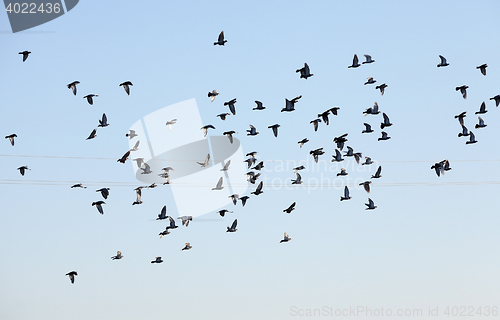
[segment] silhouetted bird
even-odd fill
[[[361,63],[363,64],[367,64],[375,62],[375,60],[372,60],[371,56],[366,54],[363,56],[365,57],[365,61]]]
[[[151,261],[151,263],[162,263],[163,261],[161,257],[156,257],[155,260]]]
[[[478,117],[478,119],[479,123],[475,125],[475,129],[483,128],[487,126],[488,125],[484,124],[484,120],[480,117]]]
[[[302,148],[305,143],[309,142],[310,141],[306,138],[303,139],[297,143],[300,144],[300,148]]]
[[[389,118],[385,113],[383,113],[383,117],[384,121],[382,122],[380,127],[382,128],[380,129],[385,129],[383,128],[388,127],[392,126],[392,122],[391,124]]]
[[[460,133],[458,133],[458,137],[466,136],[470,136],[468,135],[470,134],[467,128],[463,125],[462,126],[462,132]]]
[[[105,127],[110,125],[107,122],[107,117],[105,113],[103,113],[102,118],[103,119],[99,120],[99,124],[98,127]]]
[[[219,95],[219,93],[215,90],[211,91],[213,92],[208,92],[208,97],[211,98],[211,102],[213,102],[217,95]]]
[[[359,185],[364,187],[365,191],[368,193],[370,193],[370,184],[373,182],[369,181],[365,181],[361,183],[359,183]]]
[[[389,86],[384,83],[378,86],[376,86],[376,89],[379,89],[381,93],[381,95],[383,95],[385,91],[385,88]]]
[[[498,107],[500,103],[500,95],[497,95],[489,99],[491,100],[495,100],[496,107]]]
[[[162,220],[167,219],[166,210],[166,206],[164,206],[161,211],[161,212],[156,219],[157,220]]]
[[[122,83],[118,86],[123,86],[124,89],[128,96],[129,94],[130,96],[130,86],[134,86],[133,85],[130,81],[127,81]]]
[[[485,76],[486,76],[486,68],[488,67],[487,64],[483,64],[475,68],[480,69],[481,73]]]
[[[22,51],[24,52],[20,52],[18,53],[23,55],[23,62],[26,61],[26,60],[31,52],[27,51]]]
[[[466,111],[465,111],[461,113],[460,114],[455,116],[456,117],[453,117],[457,119],[457,117],[460,124],[461,125],[463,126],[464,125],[464,121],[463,118],[466,117]]]
[[[227,131],[222,133],[224,134],[222,135],[226,135],[228,138],[231,144],[233,143],[233,136],[231,135],[235,134],[235,131]]]
[[[103,188],[96,190],[96,192],[100,192],[104,199],[107,199],[108,195],[109,197],[109,192],[110,188]]]
[[[257,196],[263,193],[262,189],[263,187],[263,181],[261,181],[257,187],[255,191],[251,192],[251,194],[253,194]]]
[[[76,271],[72,271],[68,273],[65,275],[69,276],[69,278],[72,284],[73,284],[75,280],[75,276],[77,276],[78,275]]]
[[[253,110],[263,110],[266,108],[263,105],[263,103],[259,101],[255,101],[255,102],[257,105],[258,106],[252,109]]]
[[[296,202],[293,202],[288,208],[283,210],[283,212],[285,212],[289,214],[295,209]]]
[[[290,112],[295,110],[295,108],[294,107],[296,102],[298,102],[298,100],[303,96],[299,95],[301,96],[295,97],[295,98],[291,100],[285,99],[286,105],[285,103],[285,108],[281,109],[281,112],[285,112],[283,111]]]
[[[381,176],[381,168],[382,170],[381,166],[379,166],[374,176],[373,174],[371,177],[372,179],[375,178],[380,178]]]
[[[224,102],[224,106],[228,106],[230,111],[234,115],[236,114],[235,110],[235,106],[234,105],[237,101],[236,102],[236,98],[233,99],[227,102]]]
[[[480,107],[480,109],[477,113],[476,111],[475,114],[483,114],[487,113],[485,102],[483,101]]]
[[[342,196],[340,197],[340,201],[352,199],[351,198],[349,195],[349,190],[347,186],[345,186],[344,191],[344,196]]]
[[[363,133],[372,133],[373,131],[370,124],[366,123],[364,123],[365,128],[366,129],[361,132]]]
[[[383,137],[378,138],[378,141],[388,140],[392,137],[389,137],[387,133],[383,131],[381,132],[382,136]]]
[[[96,201],[98,202],[94,202],[93,201],[92,206],[96,206],[97,209],[99,213],[103,215],[104,214],[103,210],[102,205],[106,203],[103,201]]]
[[[375,206],[373,201],[369,198],[368,199],[369,203],[364,205],[368,206],[367,207],[366,210],[372,210],[378,207],[376,206]]]
[[[93,130],[86,140],[92,139],[96,137],[96,129],[93,129]]]
[[[111,259],[114,260],[122,259],[123,257],[122,253],[119,251],[118,250],[116,256],[112,256]]]
[[[289,242],[291,239],[287,233],[285,231],[284,235],[284,239],[280,240],[280,243],[287,242]]]
[[[447,61],[443,56],[439,55],[439,56],[441,60],[441,62],[436,66],[439,67],[444,67],[450,65],[447,62]]]
[[[26,170],[32,170],[30,169],[26,166],[22,166],[16,169],[19,170],[22,176],[24,176]]]
[[[217,117],[220,117],[222,121],[226,120],[226,117],[231,114],[229,113],[221,113],[223,114],[218,114]]]
[[[213,45],[220,45],[224,46],[227,41],[228,40],[224,40],[224,31],[223,31],[219,34],[218,39],[218,41],[213,43],[215,44]]]
[[[368,77],[366,83],[365,81],[364,85],[368,84],[372,84],[376,83],[376,79],[375,81],[373,77]]]
[[[348,68],[356,68],[360,66],[357,55],[356,53],[353,58],[353,61],[351,66],[348,66]]]
[[[193,247],[189,244],[191,243],[185,243],[185,245],[182,249],[182,251],[185,250],[189,250]]]
[[[14,145],[14,138],[18,136],[16,134],[12,134],[4,137],[6,138],[4,139],[9,139],[10,142],[13,147]]]
[[[237,219],[235,219],[232,224],[231,227],[227,227],[227,231],[225,232],[235,232],[238,230],[236,229],[237,223]]]
[[[473,133],[474,132],[470,132],[469,137],[469,141],[466,141],[466,144],[473,144],[477,142],[475,139],[475,137]]]
[[[296,73],[299,73],[299,71],[301,75],[300,78],[304,78],[306,79],[311,76],[313,76],[314,75],[310,73],[310,69],[307,63],[304,63],[304,67],[296,70]]]
[[[250,125],[250,130],[246,130],[247,132],[247,136],[254,136],[256,135],[260,133],[258,132],[257,132],[255,127],[252,125]]]
[[[268,126],[268,128],[271,128],[275,137],[279,136],[278,135],[278,129],[280,126],[279,124],[275,124],[271,126]]]
[[[75,81],[67,85],[68,88],[72,90],[72,91],[75,96],[77,92],[77,88],[76,86],[81,82],[77,81]]]
[[[98,95],[94,94],[90,94],[85,96],[82,98],[86,98],[89,104],[92,105],[93,105],[93,97],[98,97]]]
[[[375,102],[373,107],[369,108],[366,109],[366,110],[362,113],[366,115],[370,114],[375,115],[380,113],[378,104],[379,103]]]
[[[468,98],[467,97],[467,93],[466,89],[469,88],[467,85],[463,85],[459,87],[456,87],[456,91],[457,91],[461,90],[460,91],[464,99]]]
[[[130,154],[130,150],[126,152],[122,157],[123,158],[121,158],[116,161],[124,164],[128,158]]]

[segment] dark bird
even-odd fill
[[[362,113],[366,115],[365,116],[369,114],[375,115],[380,113],[378,104],[379,103],[375,102],[373,107],[369,108],[368,108]]]
[[[236,114],[235,110],[235,106],[234,105],[237,101],[236,102],[236,98],[233,99],[227,102],[224,102],[224,106],[228,106],[230,111],[234,115]]]
[[[76,271],[72,271],[68,273],[65,275],[69,276],[69,278],[72,284],[73,284],[75,280],[75,276],[77,276],[78,275]]]
[[[84,184],[78,183],[80,184],[75,184],[70,187],[72,188],[88,188],[82,185]]]
[[[347,133],[333,139],[334,140],[332,141],[336,143],[338,149],[342,150],[345,142],[348,141],[345,137],[348,135]]]
[[[156,220],[163,220],[167,218],[166,211],[166,204],[162,209],[160,214],[158,214],[158,218],[157,216]]]
[[[385,113],[383,113],[383,117],[384,121],[382,122],[380,127],[382,128],[380,129],[385,129],[383,128],[388,127],[392,126],[392,122],[391,124],[389,118]]]
[[[257,187],[255,191],[251,192],[251,194],[253,194],[257,196],[263,193],[262,189],[263,187],[263,181],[261,181]]]
[[[291,239],[287,233],[285,231],[284,235],[284,239],[280,240],[280,243],[287,242],[289,242]]]
[[[463,85],[459,87],[456,87],[456,91],[457,91],[461,90],[460,91],[464,99],[468,98],[467,97],[467,93],[466,89],[470,88],[467,85]]]
[[[475,114],[483,114],[487,113],[485,102],[483,101],[480,107],[480,109],[477,113],[476,111]]]
[[[268,126],[268,128],[272,129],[274,136],[277,137],[278,135],[278,129],[280,126],[279,124],[275,124],[271,126]]]
[[[366,210],[372,210],[378,207],[376,206],[375,206],[373,201],[369,198],[368,199],[369,203],[364,205],[368,206],[367,207]]]
[[[85,96],[82,98],[86,98],[89,104],[92,105],[93,105],[93,97],[98,97],[98,95],[94,94],[90,94]]]
[[[297,143],[300,144],[300,148],[302,148],[305,143],[309,142],[310,141],[306,138],[303,139]]]
[[[478,117],[478,119],[479,123],[475,125],[475,129],[483,128],[487,126],[488,125],[484,124],[484,120],[480,117]]]
[[[246,162],[247,162],[247,168],[250,169],[250,167],[256,163],[256,159],[254,158],[250,158],[243,161]]]
[[[365,162],[361,164],[364,165],[370,165],[374,163],[371,159],[370,157],[365,157]]]
[[[444,160],[442,161],[443,165],[443,171],[444,169],[443,174],[446,171],[448,171],[452,169],[450,166],[449,162],[448,160]]]
[[[462,132],[460,133],[458,133],[458,137],[467,136],[469,136],[469,132],[467,128],[463,125],[462,126]]]
[[[365,191],[368,193],[370,193],[370,184],[373,182],[369,181],[365,181],[361,183],[359,183],[359,185],[364,187]]]
[[[373,77],[368,77],[366,83],[365,81],[364,85],[368,84],[372,84],[376,83],[376,79],[375,81]]]
[[[371,177],[372,179],[375,178],[380,178],[381,176],[381,168],[382,170],[381,166],[379,166],[374,176],[373,174]]]
[[[381,95],[383,95],[385,91],[385,88],[389,86],[384,83],[378,86],[376,86],[376,89],[379,89],[381,93]]]
[[[235,134],[235,131],[227,131],[222,133],[224,134],[222,135],[226,135],[228,138],[231,144],[233,143],[233,136],[231,135]]]
[[[338,110],[341,108],[339,107],[334,107],[328,110],[334,115],[338,115]]]
[[[123,258],[123,256],[121,252],[119,251],[118,250],[116,256],[112,256],[111,259],[114,260],[118,260]]]
[[[356,68],[360,66],[359,61],[356,53],[353,58],[353,61],[351,66],[348,66],[348,68]]]
[[[290,112],[295,110],[295,108],[294,107],[296,102],[298,102],[298,100],[302,97],[300,94],[300,96],[293,98],[295,99],[289,100],[285,98],[286,104],[285,103],[285,108],[281,109],[281,112],[285,112],[283,111]]]
[[[485,76],[486,76],[486,68],[488,67],[487,64],[483,64],[475,68],[480,69],[481,73]]]
[[[162,263],[163,261],[161,257],[156,257],[155,260],[151,261],[151,263]]]
[[[262,170],[260,169],[264,168],[264,165],[262,160],[261,162],[260,162],[255,166],[251,169],[258,170]]]
[[[289,214],[295,209],[296,202],[293,202],[288,208],[283,210],[283,212],[285,212]]]
[[[93,129],[93,130],[86,140],[92,139],[96,137],[96,129]]]
[[[305,166],[302,165],[294,168],[293,167],[294,173],[297,173],[297,171],[305,169]]]
[[[366,54],[364,56],[366,60],[363,62],[361,63],[363,64],[367,64],[375,62],[375,60],[372,60],[371,56]]]
[[[212,92],[208,92],[208,97],[211,98],[211,102],[213,102],[217,95],[218,95],[220,94],[216,91],[218,90],[213,90]]]
[[[373,131],[370,124],[366,123],[364,123],[365,128],[366,129],[361,132],[363,133],[372,133]]]
[[[239,195],[237,194],[233,194],[228,197],[231,198],[234,205],[238,204],[237,203],[238,198],[239,200]]]
[[[475,137],[472,131],[471,131],[469,135],[469,141],[466,141],[466,144],[473,144],[477,142],[475,139]]]
[[[439,67],[444,67],[450,65],[447,62],[447,61],[443,56],[439,55],[439,56],[441,60],[441,62],[436,66]]]
[[[107,199],[108,195],[109,197],[109,192],[110,188],[103,188],[96,190],[96,192],[100,192],[104,199]]]
[[[246,130],[247,132],[247,136],[254,136],[256,135],[260,133],[258,132],[257,132],[255,127],[252,125],[250,125],[250,130]]]
[[[324,149],[322,148],[317,148],[319,149],[311,150],[310,153],[313,157],[316,163],[318,163],[319,154],[320,155],[322,155],[326,152],[322,151]]]
[[[30,169],[26,166],[22,166],[16,169],[19,170],[20,170],[21,175],[24,176],[26,170],[32,170]]]
[[[304,67],[296,70],[296,73],[299,73],[300,71],[300,78],[305,78],[307,80],[308,76],[309,77],[314,75],[310,73],[310,69],[307,63],[304,63]]]
[[[182,251],[185,250],[189,250],[193,247],[189,244],[191,243],[185,243],[185,246],[181,249]]]
[[[491,100],[495,100],[496,107],[498,107],[500,103],[500,95],[497,95],[489,99]]]
[[[302,184],[302,180],[301,176],[297,171],[296,173],[296,177],[295,181],[293,178],[292,180],[292,184]]]
[[[256,173],[252,171],[247,173],[246,172],[247,178],[247,182],[248,180],[251,184],[255,184],[257,180],[261,174],[260,173],[256,174],[254,174]]]
[[[99,123],[98,127],[105,127],[110,125],[107,122],[107,117],[104,112],[100,121],[99,119]]]
[[[463,118],[466,117],[466,111],[465,111],[461,113],[460,114],[455,116],[454,118],[457,119],[458,117],[458,120],[461,126],[465,125],[464,124],[464,122]]]
[[[318,128],[318,123],[321,122],[321,119],[317,119],[310,121],[311,125],[312,123],[314,127],[314,131],[316,132]]]
[[[224,40],[224,31],[221,31],[221,32],[218,37],[218,41],[213,43],[215,44],[213,45],[220,45],[224,46],[224,45],[227,41],[228,40]]]
[[[24,52],[20,52],[18,53],[23,55],[23,62],[26,61],[26,60],[31,52],[27,51],[22,51]]]
[[[172,217],[168,216],[169,220],[169,226],[166,227],[166,230],[170,229],[174,229],[179,227],[175,224],[175,220]]]
[[[130,86],[134,86],[133,85],[130,81],[127,81],[122,83],[118,86],[123,86],[124,89],[128,96],[129,94],[130,96]]]
[[[246,196],[244,196],[238,199],[241,200],[242,204],[242,206],[245,206],[246,202],[250,197]]]
[[[14,145],[14,138],[18,136],[16,134],[12,134],[4,137],[6,138],[4,139],[9,139],[10,142],[13,147]]]
[[[432,167],[431,165],[431,169],[434,169],[438,177],[440,176],[443,171],[443,164],[442,162],[439,162],[435,163]]]
[[[333,162],[340,162],[345,160],[341,158],[343,157],[342,156],[339,150],[337,149],[335,149],[336,154],[331,156],[334,158],[330,161]]]
[[[131,151],[130,150],[126,152],[121,158],[116,161],[124,164],[128,158],[130,154]]]
[[[96,206],[97,209],[100,214],[102,215],[104,214],[102,206],[102,204],[106,204],[105,203],[104,201],[96,201],[98,202],[94,202],[93,201],[92,206]]]
[[[160,239],[164,236],[168,235],[169,234],[171,233],[168,231],[168,229],[165,230],[159,233],[160,237]]]
[[[250,152],[245,155],[249,157],[255,159],[255,157],[257,153],[256,151],[252,151],[254,152]]]
[[[220,117],[222,121],[226,120],[226,117],[231,114],[229,113],[221,113],[223,114],[218,114],[217,117]]]
[[[129,133],[128,133],[124,136],[129,137],[129,140],[133,139],[134,137],[138,136],[135,131],[136,130],[129,130]]]
[[[76,85],[80,83],[79,81],[75,81],[67,85],[68,88],[72,90],[73,94],[76,95],[77,91]]]
[[[255,102],[257,105],[256,107],[251,110],[263,110],[266,108],[263,105],[263,103],[259,101],[255,101]]]
[[[231,213],[233,212],[226,209],[223,209],[219,211],[218,212],[221,217],[224,217],[227,212]]]
[[[136,193],[136,200],[131,204],[134,205],[139,205],[143,203],[141,199],[142,193],[141,189],[143,188],[137,188],[135,189]]]
[[[338,174],[337,172],[337,176],[343,176],[348,175],[348,174],[345,168],[341,168],[341,170]]]
[[[227,227],[227,231],[225,232],[235,232],[238,230],[236,229],[237,223],[237,219],[235,219],[232,224],[231,227]]]
[[[387,133],[383,131],[381,132],[382,136],[383,137],[378,138],[378,141],[388,140],[392,137],[389,137]]]
[[[207,136],[208,130],[209,129],[216,129],[213,125],[209,124],[207,125],[206,125],[200,128],[200,130],[203,130],[204,136],[205,137]]]
[[[331,110],[330,109],[322,113],[318,114],[318,118],[321,118],[326,125],[329,125],[329,120],[328,116]],[[315,124],[315,130],[316,132],[316,128],[317,124]],[[319,120],[319,119],[313,121],[315,121],[322,122],[317,120]],[[311,122],[312,124],[312,121]]]
[[[340,197],[340,201],[352,199],[351,198],[349,195],[349,190],[347,186],[345,186],[344,191],[344,196],[342,196]]]

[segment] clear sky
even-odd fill
[[[500,66],[498,62],[498,1],[311,1],[190,1],[83,1],[59,19],[13,35],[5,12],[0,15],[0,53],[1,135],[18,134],[13,148],[6,138],[0,145],[2,204],[0,218],[0,319],[296,319],[319,308],[326,319],[337,309],[362,308],[400,310],[422,309],[422,318],[437,307],[440,317],[454,319],[453,306],[483,313],[500,305],[498,268],[499,218],[498,213],[500,112],[490,98],[500,93]],[[135,187],[145,184],[134,177],[131,160],[122,165],[116,162],[130,146],[125,134],[135,122],[160,109],[194,98],[203,123],[216,126],[208,136],[221,136],[223,131],[234,130],[244,153],[255,151],[266,167],[262,171],[263,195],[249,195],[256,185],[249,185],[247,206],[223,206],[232,211],[223,218],[214,210],[194,218],[189,227],[179,227],[160,240],[158,234],[168,223],[154,220],[165,204],[169,215],[179,216],[175,201],[199,202],[199,190],[215,186],[188,184],[186,197],[174,199],[170,185],[142,191],[142,204],[134,207]],[[340,164],[330,162],[336,147],[332,139],[348,132],[346,145],[376,161],[372,166],[359,166],[349,157]],[[379,142],[382,115],[362,115],[375,101],[394,125],[384,130],[392,139]],[[466,110],[465,125],[474,132],[478,143],[466,145],[467,138],[456,136],[462,130],[455,116]],[[340,107],[338,116],[330,116],[330,125],[320,123],[317,133],[309,122],[334,105]],[[102,216],[91,203],[103,199],[95,190],[105,187],[111,188]],[[453,170],[438,178],[430,166],[447,158]],[[354,55],[370,54],[376,62],[348,69]],[[215,116],[229,111],[222,103],[237,97],[236,114],[223,121]],[[380,164],[383,178],[373,180],[369,195],[358,184],[374,174]],[[85,140],[105,111],[110,126],[98,129],[96,139]],[[488,127],[474,130],[478,109],[484,100],[489,113],[481,115]],[[302,185],[292,187],[293,167],[303,164]],[[294,71],[307,62],[314,75],[305,81]],[[286,100],[301,96],[294,112],[281,112]],[[323,147],[325,152],[316,166],[308,151]],[[222,29],[228,41],[224,47],[213,45]],[[350,187],[352,200],[340,202],[345,184]],[[133,83],[129,97],[118,84],[128,80]],[[251,123],[261,134],[252,138],[244,134]],[[454,88],[464,84],[469,86],[467,100]],[[99,94],[91,107],[82,97],[90,93]],[[215,88],[221,93],[212,104],[206,94]],[[239,231],[227,234],[225,230],[237,218]],[[80,80],[76,97],[66,84]],[[255,99],[263,102],[266,110],[252,111]],[[364,121],[371,124],[375,132],[362,135]],[[437,68],[440,54],[446,57],[450,66]],[[364,210],[369,196],[375,202],[376,210]],[[73,285],[65,274],[73,270],[79,272]],[[281,124],[277,139],[267,126]],[[282,211],[294,201],[298,204],[290,215]],[[18,53],[25,50],[33,52],[24,63]],[[388,85],[383,96],[374,86],[384,83]],[[22,176],[16,168],[25,165],[32,169]],[[486,77],[475,67],[488,63]],[[349,176],[336,178],[340,168],[346,168]],[[87,189],[70,189],[72,184],[83,182]],[[310,140],[302,149],[296,142],[306,137]],[[285,231],[293,240],[279,244]],[[364,312],[342,318],[372,317]],[[374,77],[376,85],[364,85],[367,77]],[[157,256],[163,257],[163,264],[149,263]],[[125,258],[111,261],[118,249]],[[193,249],[181,252],[186,241]]]

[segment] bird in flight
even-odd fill
[[[490,100],[494,100],[496,105],[496,107],[498,107],[500,103],[500,95],[497,95],[491,98],[490,99]]]
[[[93,105],[93,97],[98,97],[98,95],[94,94],[90,94],[85,96],[82,98],[86,98],[88,103],[91,105]]]
[[[255,102],[257,105],[258,106],[252,109],[253,110],[262,110],[266,109],[263,105],[263,103],[259,101],[255,101]]]
[[[75,81],[67,85],[68,88],[72,90],[73,93],[76,97],[77,90],[76,85],[80,83],[79,81]]]
[[[97,209],[100,214],[102,215],[104,214],[103,210],[102,205],[106,203],[103,201],[96,201],[98,202],[94,202],[93,201],[92,206],[96,206]]]
[[[16,169],[19,170],[20,170],[21,175],[24,176],[26,170],[32,170],[30,169],[26,166],[22,166]]]
[[[310,73],[310,69],[307,63],[304,63],[304,67],[296,70],[296,73],[299,73],[300,71],[300,78],[303,78],[307,80],[307,78],[312,76],[314,75]]]
[[[439,55],[439,56],[441,60],[439,64],[438,63],[437,67],[444,67],[450,65],[447,62],[446,58],[441,55]]]
[[[338,174],[337,172],[337,176],[343,176],[348,175],[348,174],[345,168],[341,168],[341,170]]]
[[[259,132],[257,132],[255,127],[252,125],[248,125],[250,126],[250,130],[246,130],[247,132],[247,136],[254,136],[259,134]]]
[[[348,66],[348,68],[356,68],[360,66],[359,61],[356,53],[353,58],[353,61],[351,66]]]
[[[217,117],[220,117],[222,121],[226,120],[226,117],[231,114],[229,113],[220,113],[222,114],[218,114]]]
[[[263,193],[262,189],[263,187],[263,181],[261,181],[257,187],[255,191],[251,192],[251,194],[253,194],[257,196]]]
[[[93,130],[90,134],[86,140],[92,139],[96,137],[96,129],[93,129]]]
[[[475,125],[475,129],[483,128],[487,126],[488,125],[484,124],[484,120],[480,117],[478,117],[478,121],[479,123]]]
[[[287,233],[285,231],[284,235],[284,239],[280,240],[280,243],[287,242],[291,240],[291,239]]]
[[[367,64],[375,62],[376,61],[371,59],[373,58],[369,55],[365,54],[364,57],[365,57],[365,61],[361,63],[363,64]]]
[[[129,130],[129,133],[128,133],[124,136],[129,137],[129,140],[133,139],[134,137],[138,136],[135,131],[136,130]]]
[[[475,114],[483,114],[487,113],[485,102],[483,101],[480,107],[480,109],[477,113],[476,111]]]
[[[143,188],[137,188],[135,189],[136,193],[136,200],[131,204],[134,205],[139,205],[143,203],[141,199],[142,192],[141,189]]]
[[[382,122],[380,127],[382,128],[380,129],[385,129],[383,128],[388,127],[392,126],[392,122],[391,124],[389,118],[385,113],[383,113],[383,117],[384,121]]]
[[[224,165],[224,167],[219,171],[227,171],[229,168],[231,161],[232,160],[228,160]]]
[[[218,212],[221,217],[224,217],[226,213],[233,213],[233,212],[226,209],[223,209],[219,211]]]
[[[379,89],[381,93],[381,95],[383,95],[385,91],[385,88],[389,86],[384,83],[378,86],[376,86],[376,89]]]
[[[185,243],[185,245],[182,249],[182,251],[185,250],[189,250],[193,247],[189,244],[191,243]]]
[[[128,158],[130,154],[131,151],[130,150],[126,152],[122,157],[123,158],[121,158],[116,161],[124,164]]]
[[[372,210],[378,207],[376,205],[375,207],[373,200],[372,201],[369,197],[368,199],[369,203],[367,205],[365,202],[366,207],[367,206],[366,210]]]
[[[6,138],[4,139],[9,139],[10,142],[13,147],[14,145],[14,138],[18,136],[16,134],[12,134],[4,137]]]
[[[381,166],[379,166],[374,176],[373,174],[371,177],[372,179],[375,178],[380,178],[381,176],[381,168],[382,170]]]
[[[233,134],[237,133],[234,131],[227,131],[222,133],[224,134],[222,135],[226,135],[228,138],[231,144],[233,143]]]
[[[283,210],[283,212],[285,212],[289,214],[295,209],[296,202],[293,202],[288,208]]]
[[[463,85],[459,87],[456,87],[456,91],[457,91],[461,90],[460,91],[464,99],[468,98],[467,97],[467,93],[466,89],[470,88],[467,85]]]
[[[207,135],[208,129],[215,129],[215,127],[213,125],[209,124],[207,125],[206,125],[200,128],[200,130],[203,130],[204,136],[205,138]]]
[[[79,184],[75,184],[70,187],[72,188],[88,188],[84,186],[80,183]]]
[[[23,62],[26,61],[26,60],[31,52],[25,50],[25,51],[20,52],[18,53],[23,55]]]
[[[116,256],[112,256],[111,259],[114,260],[118,260],[123,258],[123,256],[121,252],[119,251],[118,250]]]
[[[211,98],[211,102],[213,102],[217,95],[218,95],[220,94],[216,91],[218,90],[213,89],[215,90],[212,90],[212,92],[208,92],[208,97]]]
[[[222,186],[223,182],[223,177],[219,177],[221,178],[217,181],[219,182],[217,183],[215,188],[212,188],[212,190],[221,190],[225,187]]]
[[[218,41],[213,43],[215,44],[213,45],[220,45],[224,46],[227,41],[227,40],[224,39],[224,31],[221,31],[221,32],[218,37]]]
[[[310,141],[306,138],[303,139],[297,143],[301,146],[299,147],[302,148],[305,143],[309,142]]]
[[[237,219],[235,219],[232,224],[231,227],[227,227],[227,231],[225,232],[235,232],[237,231],[236,226],[237,228]]]
[[[295,110],[295,108],[294,107],[296,102],[298,102],[298,100],[303,96],[299,95],[301,96],[296,97],[291,100],[285,99],[286,105],[285,103],[285,108],[281,109],[281,112],[285,112],[283,111],[290,112]]]
[[[486,68],[488,67],[487,64],[483,64],[477,67],[476,68],[480,70],[483,75],[486,76]]]
[[[156,257],[155,260],[151,261],[151,263],[162,263],[163,261],[161,257]]]
[[[365,191],[368,193],[370,193],[370,184],[373,182],[369,181],[365,181],[361,183],[359,183],[359,185],[364,187]]]
[[[69,278],[72,284],[73,284],[75,280],[75,276],[77,276],[78,275],[76,271],[72,271],[68,273],[65,275],[69,276]]]
[[[292,179],[292,184],[302,184],[302,180],[301,176],[297,171],[296,173],[296,179]]]
[[[166,205],[164,206],[163,207],[160,214],[158,214],[158,218],[157,216],[156,220],[163,220],[167,218],[166,211]]]
[[[236,101],[237,99],[235,98],[227,102],[224,102],[224,106],[228,106],[229,108],[229,109],[234,116],[236,113],[234,104],[238,101]]]
[[[473,144],[477,142],[475,139],[475,136],[471,130],[469,133],[469,141],[466,141],[466,144]]]
[[[193,217],[191,216],[180,216],[182,217],[178,217],[178,219],[181,219],[182,225],[185,225],[186,227],[190,224],[188,223],[193,220]]]
[[[340,197],[340,201],[352,199],[351,198],[349,195],[349,190],[347,186],[345,186],[344,191],[344,196],[342,196]]]
[[[200,165],[202,166],[200,167],[207,167],[209,165],[210,155],[211,154],[207,154],[207,155],[203,163],[199,162],[196,162]]]
[[[127,81],[122,83],[118,86],[122,86],[127,94],[128,95],[130,95],[130,86],[134,86],[133,85],[130,81]]]
[[[363,133],[372,133],[373,131],[370,124],[366,123],[364,123],[365,128],[366,129],[361,132]]]
[[[268,126],[268,128],[272,129],[274,136],[277,137],[278,135],[278,129],[280,126],[279,124],[275,124],[271,126]]]
[[[314,128],[315,133],[316,132],[318,128],[318,123],[321,122],[321,119],[317,118],[319,119],[316,119],[309,122],[312,124],[313,124]]]
[[[383,137],[378,138],[378,141],[388,140],[392,137],[389,137],[387,133],[383,131],[381,132],[382,136]]]
[[[107,122],[107,117],[105,113],[103,113],[102,118],[103,119],[99,120],[99,124],[98,127],[105,127],[110,125]]]
[[[110,188],[103,188],[96,190],[96,192],[100,192],[104,199],[107,199],[108,195],[109,197],[109,192]]]
[[[366,83],[365,81],[364,85],[368,84],[372,84],[376,83],[376,79],[375,81],[373,77],[368,77]]]
[[[369,114],[375,115],[380,113],[378,104],[379,103],[375,102],[373,107],[369,108],[368,108],[362,113],[366,115],[365,116]]]

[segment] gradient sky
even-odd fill
[[[0,145],[2,205],[0,220],[0,319],[295,319],[294,310],[367,307],[374,309],[422,309],[426,319],[429,307],[438,309],[442,318],[447,307],[499,307],[498,211],[500,110],[488,99],[500,93],[497,34],[499,1],[418,1],[348,1],[277,1],[107,2],[82,0],[72,11],[57,19],[29,30],[12,35],[6,13],[0,15],[0,92],[2,99],[1,135],[18,134],[14,148],[5,139]],[[204,124],[214,124],[213,136],[231,129],[237,131],[244,152],[256,151],[263,162],[264,195],[252,196],[245,207],[227,205],[234,213],[221,218],[214,210],[160,240],[158,234],[167,223],[154,220],[165,204],[173,217],[178,215],[169,186],[143,191],[143,205],[133,206],[135,186],[144,185],[133,176],[132,161],[122,165],[115,161],[129,148],[125,134],[133,123],[154,111],[194,97]],[[336,149],[332,138],[348,132],[348,145],[377,162],[371,167],[356,165],[350,157],[340,165],[329,162]],[[379,142],[381,117],[361,114],[376,101],[394,125],[386,130],[392,139]],[[315,133],[310,123],[317,114],[335,106],[340,107],[339,114]],[[467,110],[466,126],[474,132],[479,143],[466,145],[455,115]],[[111,187],[103,216],[90,204],[102,198],[95,189]],[[376,63],[349,70],[353,55],[371,54]],[[227,111],[222,102],[237,98],[237,114],[222,122],[216,115]],[[355,182],[368,180],[382,164],[382,178],[374,181],[369,195]],[[85,140],[105,111],[111,126],[99,130],[96,139]],[[452,170],[438,178],[430,166],[449,158]],[[303,185],[291,187],[292,167],[303,164]],[[486,101],[488,113],[482,116],[488,127],[474,130],[481,101]],[[286,101],[302,94],[294,112],[280,113]],[[388,86],[384,95],[364,81],[371,76]],[[295,71],[307,62],[314,76],[304,81]],[[315,166],[308,151],[322,147],[326,153]],[[222,29],[228,41],[224,47],[212,45]],[[81,81],[76,98],[65,85],[76,80]],[[134,84],[129,97],[118,84],[129,79]],[[339,202],[345,184],[350,187],[352,200]],[[92,107],[81,97],[89,93],[100,94]],[[244,135],[251,123],[261,132],[256,138]],[[239,231],[230,234],[224,231],[236,217]],[[74,269],[79,273],[73,286],[64,274]],[[467,100],[454,90],[464,84],[469,86]],[[261,100],[268,109],[253,112],[254,100]],[[215,88],[221,93],[212,104],[206,94]],[[377,210],[365,211],[368,196],[376,202]],[[197,185],[183,201],[197,201]],[[278,139],[266,126],[281,124]],[[437,68],[440,54],[446,57],[450,66]],[[371,123],[375,132],[365,136],[363,122]],[[349,178],[336,178],[341,167],[348,168]],[[298,203],[291,215],[281,212],[294,201]],[[18,52],[25,50],[33,52],[24,64]],[[31,168],[23,178],[16,169],[24,164]],[[486,77],[475,67],[488,62]],[[88,189],[70,189],[71,184],[83,182]],[[284,232],[288,232],[293,241],[280,244]],[[124,254],[123,260],[111,261],[118,249]],[[306,136],[310,141],[301,149],[296,142]],[[163,256],[164,264],[150,264],[155,256]],[[189,241],[194,249],[179,250]]]

